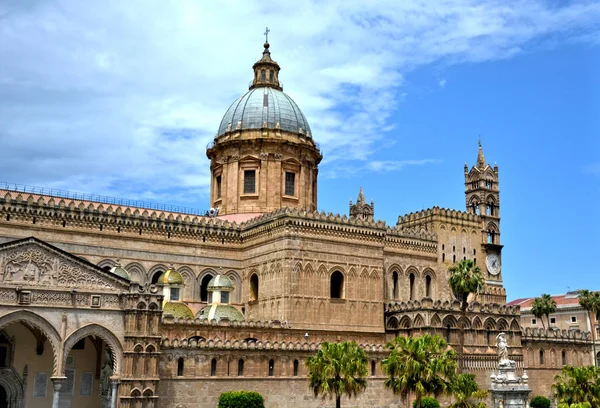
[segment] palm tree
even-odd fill
[[[453,378],[450,385],[450,389],[455,400],[456,401],[447,407],[450,408],[485,408],[486,404],[482,401],[486,398],[488,393],[487,390],[480,390],[473,374],[459,374]]]
[[[535,317],[541,321],[544,329],[545,331],[545,324],[543,320],[543,316],[545,315],[544,306],[544,304],[541,298],[535,298],[532,304],[531,312]]]
[[[341,343],[332,343],[324,342],[315,356],[309,357],[306,362],[309,372],[309,387],[313,390],[315,397],[320,395],[324,398],[328,396],[336,398],[336,408],[341,408],[341,395],[352,397],[365,390],[367,383],[366,378],[368,374],[366,352],[354,342],[345,341]]]
[[[449,284],[455,296],[461,303],[461,312],[463,317],[466,318],[466,310],[468,306],[468,298],[470,294],[479,292],[484,287],[484,279],[481,272],[481,268],[474,264],[473,260],[467,259],[459,262],[449,268],[450,275]],[[459,360],[462,365],[462,359],[464,344],[464,327],[460,326]]]
[[[542,294],[540,298],[535,298],[532,307],[532,313],[536,318],[540,318],[545,330],[545,326],[542,317],[546,316],[548,324],[548,327],[550,327],[550,323],[549,318],[550,314],[555,313],[557,309],[556,301],[548,294]]]
[[[592,340],[594,365],[597,365],[596,357],[595,338],[594,328],[591,326],[592,318],[591,320],[592,312],[595,316],[595,319],[597,323],[600,321],[600,292],[592,292],[589,290],[581,290],[578,296],[580,305],[588,312],[588,316],[590,323],[590,328],[592,332]]]
[[[562,375],[556,375],[552,387],[554,395],[561,403],[572,404],[587,402],[594,408],[600,407],[600,368],[593,366],[584,366],[580,367],[566,366],[562,370]]]
[[[388,376],[384,383],[385,387],[407,399],[411,393],[415,396],[415,408],[421,408],[421,400],[423,396],[432,394],[436,396],[449,391],[450,380],[456,374],[456,353],[450,349],[444,339],[436,335],[432,336],[427,334],[420,337],[397,337],[392,341],[387,343],[386,347],[389,351],[389,356],[381,362],[384,373]]]

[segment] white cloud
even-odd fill
[[[216,131],[223,113],[234,99],[243,93],[251,77],[251,64],[260,57],[265,22],[271,26],[271,54],[281,65],[284,88],[303,109],[325,153],[324,172],[339,172],[351,160],[373,172],[418,163],[370,161],[384,134],[395,129],[391,114],[406,94],[402,91],[403,74],[419,66],[441,60],[452,63],[484,61],[507,58],[540,46],[572,40],[598,42],[600,3],[582,1],[560,7],[543,1],[511,2],[496,0],[448,0],[435,3],[409,0],[301,2],[257,1],[212,2],[185,0],[107,0],[102,2],[6,0],[0,4],[0,158],[0,171],[9,181],[173,202],[204,203],[210,176],[204,148]]]
[[[439,82],[439,86],[443,88],[444,87],[445,87],[447,81],[445,80],[447,79],[441,79]]]

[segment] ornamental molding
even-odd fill
[[[28,289],[61,288],[73,290],[80,289],[91,291],[109,291],[118,293],[129,289],[129,281],[101,269],[96,266],[34,238],[28,238],[23,240],[13,241],[0,246],[0,287],[16,287],[18,292],[29,293]],[[41,302],[47,304],[70,302],[77,304],[86,304],[90,302],[89,296],[77,295],[73,297],[71,293],[65,293],[50,291],[34,291],[30,296],[20,297],[28,303]],[[0,299],[7,298],[8,301],[12,296],[4,290],[0,294]]]

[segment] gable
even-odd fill
[[[32,237],[21,240],[10,242],[0,245],[0,286],[14,286],[29,287],[40,286],[48,288],[67,288],[72,289],[76,288],[120,292],[129,288],[129,281],[111,273],[103,270],[84,260],[61,250],[47,243]]]

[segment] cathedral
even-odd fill
[[[203,213],[176,212],[156,206],[145,208],[103,198],[7,186],[0,190],[0,407],[183,408],[216,407],[220,393],[232,390],[259,390],[268,407],[323,407],[331,403],[312,397],[304,362],[326,341],[354,340],[363,347],[369,356],[368,389],[345,406],[402,407],[403,401],[385,388],[381,362],[386,356],[384,345],[396,336],[438,333],[458,352],[461,370],[476,374],[481,388],[488,388],[497,362],[495,343],[501,332],[506,334],[509,356],[521,374],[525,369],[534,395],[549,395],[552,378],[564,365],[592,364],[589,333],[576,330],[549,330],[521,327],[519,306],[507,304],[503,276],[523,272],[503,270],[500,219],[500,175],[498,166],[488,164],[480,143],[473,167],[464,166],[465,210],[454,210],[436,207],[400,216],[395,226],[376,219],[374,202],[367,203],[361,190],[345,215],[317,212],[318,166],[323,157],[304,113],[282,89],[279,64],[272,59],[268,41],[259,60],[254,63],[250,89],[226,110],[213,142],[206,148],[211,170],[210,211]],[[448,285],[449,267],[462,259],[470,259],[483,270],[485,285],[463,314]]]

